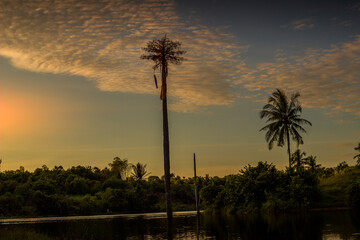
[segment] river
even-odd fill
[[[0,219],[0,240],[11,240],[15,239],[22,240],[94,240],[137,239],[231,239],[252,240],[271,239],[282,240],[299,239],[310,240],[314,239],[333,240],[341,239],[352,240],[360,240],[360,214],[349,210],[344,211],[324,211],[300,213],[291,213],[272,215],[267,214],[245,215],[213,214],[203,213],[198,218],[195,212],[175,212],[173,221],[169,225],[165,213],[141,214],[129,214],[86,216],[35,218]]]

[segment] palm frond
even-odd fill
[[[299,130],[304,133],[308,133],[307,132],[303,127],[296,123],[292,123],[292,127],[297,130]]]
[[[309,121],[308,120],[296,117],[297,118],[293,118],[292,121],[298,124],[307,124],[311,126],[312,126],[312,123]]]
[[[290,130],[290,135],[291,135],[293,140],[297,143],[297,148],[299,145],[304,143],[303,140],[302,136],[300,135],[296,129],[292,126],[289,130]]]
[[[279,129],[276,129],[273,133],[271,139],[269,138],[270,139],[266,141],[268,141],[268,147],[270,151],[273,147],[274,142],[278,141],[279,137]]]
[[[286,130],[286,126],[283,125],[281,128],[280,132],[279,133],[278,143],[277,145],[281,147],[285,144],[285,140],[287,140]]]

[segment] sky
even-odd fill
[[[77,165],[105,167],[117,156],[130,162],[147,164],[147,170],[153,175],[163,175],[161,99],[154,85],[152,62],[140,59],[147,42],[165,35],[182,43],[186,59],[181,65],[169,66],[168,87],[171,172],[181,176],[193,175],[192,154],[197,153],[198,175],[222,176],[236,173],[248,164],[253,165],[260,161],[268,161],[283,169],[287,166],[286,148],[275,147],[269,152],[264,133],[258,131],[267,123],[259,117],[259,112],[266,103],[268,96],[278,87],[289,93],[300,92],[304,118],[312,123],[313,127],[306,127],[308,134],[303,135],[304,143],[300,149],[310,155],[314,155],[322,166],[332,167],[344,160],[354,166],[355,148],[360,140],[360,3],[356,1],[278,1],[182,0],[175,1],[155,0],[103,0],[99,1],[75,0],[0,0],[0,146],[1,170],[14,170],[22,166],[31,171],[45,164],[50,168],[60,165],[66,168]],[[292,151],[296,151],[297,145],[292,143]]]

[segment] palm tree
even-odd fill
[[[313,156],[311,155],[306,158],[305,159],[305,165],[307,165],[307,168],[312,172],[316,172],[320,169],[321,165],[322,164],[317,164],[316,161],[316,156]]]
[[[133,171],[132,174],[132,175],[136,180],[140,181],[144,179],[144,177],[149,176],[147,175],[151,174],[146,171],[146,166],[148,165],[144,164],[144,165],[138,162],[136,165],[133,165],[131,166]]]
[[[354,159],[358,158],[357,159],[357,165],[360,165],[360,153],[356,155],[355,154]],[[354,148],[354,150],[356,150],[360,152],[360,142],[359,142],[357,147]]]
[[[305,159],[304,157],[306,156],[306,152],[301,152],[300,149],[297,149],[291,156],[291,164],[294,166],[299,167],[304,165],[305,163]]]
[[[290,98],[286,95],[284,91],[280,89],[276,89],[269,98],[267,104],[265,105],[260,113],[260,119],[267,118],[267,122],[272,122],[261,129],[259,131],[267,130],[266,135],[266,141],[268,142],[268,146],[270,150],[272,149],[274,142],[277,142],[277,145],[281,147],[287,142],[289,161],[289,166],[291,169],[290,135],[297,145],[303,144],[303,139],[299,132],[306,133],[306,130],[300,125],[305,124],[313,125],[309,121],[304,119],[300,118],[300,113],[302,112],[302,108],[298,100],[300,96],[299,92],[292,94]]]
[[[172,218],[172,210],[170,194],[170,165],[169,142],[168,117],[167,108],[167,88],[168,64],[179,64],[185,59],[181,56],[186,53],[181,48],[181,43],[177,41],[172,41],[165,35],[163,38],[150,41],[144,49],[148,54],[146,55],[142,55],[141,59],[151,60],[155,63],[153,67],[154,71],[159,68],[161,72],[161,91],[160,98],[162,101],[163,123],[163,145],[164,161],[165,183],[165,190],[166,202],[167,214],[168,218]],[[155,74],[154,77],[156,86],[157,88],[157,80]]]

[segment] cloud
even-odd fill
[[[350,159],[350,161],[354,159],[352,158],[357,154],[355,153],[356,154],[352,153],[345,153],[343,154],[337,154],[337,157],[343,160],[349,161]]]
[[[335,18],[332,18],[333,23],[334,21],[335,26],[346,27],[350,27],[352,25],[352,21],[350,20],[343,20],[337,17],[333,17]]]
[[[72,0],[55,1],[43,0],[22,1],[18,0],[3,0],[0,7],[0,55],[9,58],[14,66],[31,71],[69,74],[83,76],[96,83],[99,89],[106,91],[132,92],[142,94],[160,94],[154,87],[152,76],[152,63],[141,59],[142,49],[149,40],[160,37],[166,33],[171,38],[181,41],[185,50],[187,49],[186,60],[181,66],[170,66],[168,85],[170,94],[176,101],[172,104],[171,108],[177,111],[194,111],[203,106],[231,104],[235,99],[235,95],[230,91],[234,77],[244,66],[238,54],[246,50],[247,46],[242,46],[232,41],[232,36],[224,33],[221,29],[213,29],[203,26],[191,26],[180,19],[175,10],[175,4],[171,1],[160,0],[128,1],[124,0],[120,1],[104,0],[100,1]]]
[[[252,94],[258,98],[254,100],[263,99],[276,88],[282,88],[291,92],[300,91],[302,105],[309,108],[318,108],[323,109],[330,115],[341,113],[349,113],[360,117],[360,103],[359,99],[360,85],[360,34],[351,42],[333,46],[329,49],[319,50],[307,50],[303,56],[285,57],[287,56],[279,56],[272,62],[259,63],[255,68],[244,71],[243,72],[236,83],[249,91],[248,95]],[[261,95],[257,97],[257,93],[261,93]]]
[[[337,120],[336,123],[339,124],[352,124],[357,123],[355,121],[351,120],[339,119],[341,120]]]
[[[171,38],[181,41],[187,53],[185,62],[178,66],[170,66],[168,82],[171,110],[187,112],[214,105],[231,105],[239,96],[263,102],[265,98],[274,88],[279,87],[292,91],[301,91],[301,100],[305,107],[326,109],[328,114],[346,112],[360,116],[359,86],[360,72],[360,35],[353,41],[322,50],[307,50],[303,56],[288,57],[280,50],[272,62],[261,63],[250,69],[240,55],[250,47],[239,44],[231,34],[227,34],[223,29],[216,29],[198,25],[194,26],[177,16],[174,2],[162,0],[104,0],[100,1],[74,0],[53,1],[47,0],[33,0],[24,2],[19,0],[2,0],[0,4],[0,55],[9,58],[14,66],[31,71],[83,76],[92,81],[103,91],[116,91],[143,94],[159,94],[159,90],[154,88],[152,62],[139,59],[143,48],[149,40],[160,37],[165,33]],[[294,21],[285,27],[296,29],[311,28],[312,20],[308,18]]]
[[[360,11],[360,3],[356,3],[350,6],[351,11],[352,10],[355,10]]]
[[[283,28],[289,28],[294,30],[298,30],[311,29],[315,27],[315,24],[314,24],[312,19],[310,18],[303,18],[305,19],[301,19],[295,20],[287,24],[280,26]]]
[[[339,143],[335,143],[331,145],[332,148],[343,149],[354,149],[352,148],[356,145],[352,142],[337,142]]]

